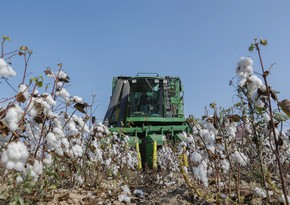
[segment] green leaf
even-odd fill
[[[19,204],[21,205],[25,205],[24,201],[20,196],[18,199]]]
[[[39,87],[42,87],[43,86],[43,82],[41,81],[39,81],[35,84]]]
[[[279,121],[285,121],[289,118],[288,117],[285,113],[281,112],[276,112],[274,115],[274,119],[278,120]]]
[[[35,82],[36,84],[36,86],[41,87],[43,86],[43,76],[39,76],[39,77],[30,78],[30,82]]]
[[[26,46],[20,46],[19,50],[23,51],[27,51],[28,49],[28,47]]]
[[[30,82],[36,82],[37,78],[35,76],[34,78],[30,78]]]
[[[2,36],[2,39],[6,41],[11,41],[11,39],[7,36]]]
[[[215,102],[211,102],[213,103],[210,103],[210,107],[214,109],[215,107],[216,109],[216,105],[217,106]]]
[[[2,193],[0,193],[0,200],[5,200],[6,198],[4,194]]]
[[[260,38],[260,44],[264,46],[268,45],[267,44],[267,40],[265,39]]]
[[[248,48],[251,53],[255,48],[255,44],[250,44],[252,45]]]

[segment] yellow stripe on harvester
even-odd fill
[[[136,148],[138,160],[138,169],[141,170],[142,168],[141,153],[140,152],[139,143],[136,143]]]
[[[153,143],[153,167],[154,169],[157,168],[157,143],[155,140]]]

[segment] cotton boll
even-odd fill
[[[257,77],[258,76],[253,75],[248,78],[248,83],[247,85],[250,92],[252,92],[256,90],[262,86],[263,84],[262,80]]]
[[[82,118],[75,115],[72,116],[72,117],[76,124],[76,129],[77,127],[78,131],[83,131],[87,133],[91,132],[90,131],[88,126]]]
[[[12,161],[8,161],[6,165],[6,169],[11,170],[9,169],[14,169],[15,167],[15,163]]]
[[[33,118],[34,118],[38,115],[38,111],[32,106],[32,103],[30,107],[32,108],[30,109],[29,110],[29,115]]]
[[[230,169],[230,165],[228,161],[225,159],[221,161],[221,168],[223,171],[223,173],[228,173],[229,169]]]
[[[212,151],[210,152],[215,153],[215,150],[216,148],[214,144],[210,144],[206,146],[207,150]]]
[[[18,127],[18,124],[13,122],[12,121],[9,125],[9,127],[11,131],[15,131]]]
[[[65,152],[69,152],[69,142],[67,138],[62,138],[62,140],[61,140],[63,147],[64,145],[63,150]]]
[[[285,194],[281,194],[281,195],[278,200],[279,200],[279,202],[287,204],[286,203],[286,199],[284,195]],[[290,196],[287,196],[288,202],[290,202]]]
[[[112,159],[110,157],[109,159],[105,160],[105,165],[108,166],[111,164]]]
[[[28,159],[28,155],[29,155],[26,147],[22,142],[18,141],[19,142],[12,142],[8,144],[7,149],[3,151],[2,157],[1,159],[4,164],[5,164],[7,169],[14,169],[18,171],[22,171],[26,162],[27,157]]]
[[[96,160],[101,162],[102,164],[103,162],[103,154],[101,149],[97,148],[95,151],[95,158]]]
[[[21,119],[24,112],[22,109],[22,108],[17,105],[12,105],[14,106],[10,107],[6,113],[5,118],[3,120],[4,123],[8,126],[11,131],[15,131],[18,127],[18,125]]]
[[[33,169],[35,173],[39,175],[42,174],[43,168],[43,166],[41,162],[37,160],[35,160],[33,165]]]
[[[39,95],[39,91],[38,90],[34,90],[32,94],[34,96],[32,97],[37,97]]]
[[[226,128],[227,133],[230,140],[231,140],[236,137],[236,133],[237,131],[236,126],[228,126],[230,127]]]
[[[256,108],[264,108],[265,107],[265,103],[259,98],[254,102],[256,103],[254,103]]]
[[[122,202],[129,203],[131,202],[131,198],[125,195],[122,194],[118,196],[118,201]]]
[[[200,133],[202,138],[204,139],[205,143],[209,144],[213,144],[215,140],[215,137],[213,133],[208,131],[209,130],[203,129]]]
[[[56,153],[61,156],[65,155],[64,154],[64,153],[61,147],[59,146],[55,148],[55,153]]]
[[[77,157],[75,158],[80,157],[81,157],[83,153],[82,147],[78,145],[74,145],[72,148],[72,150],[74,157]]]
[[[11,77],[16,76],[16,72],[2,59],[4,58],[0,58],[0,77]]]
[[[266,85],[262,84],[259,88],[262,92],[266,92],[267,89]]]
[[[236,72],[238,76],[242,78],[246,78],[253,73],[253,69],[252,64],[253,66],[253,60],[252,62],[251,58],[247,57],[241,57],[240,60],[237,65]]]
[[[242,78],[238,84],[240,87],[244,87],[247,82],[247,78]]]
[[[52,155],[48,154],[50,153],[45,153],[43,163],[47,165],[51,165],[53,160],[52,159]]]
[[[54,117],[56,118],[53,118],[54,127],[56,127],[62,129],[62,124],[58,117]]]
[[[264,198],[268,197],[266,195],[266,191],[265,190],[258,187],[255,187],[253,191],[255,196],[263,198]]]
[[[219,132],[218,131],[214,126],[213,123],[207,122],[206,121],[205,125],[207,129],[215,135]]]
[[[57,90],[59,91],[63,88],[64,84],[64,82],[62,82],[58,81],[56,84]]]
[[[84,179],[79,175],[76,173],[74,175],[78,184],[81,185],[84,183]]]
[[[104,126],[104,134],[109,135],[110,133],[109,129],[107,128],[109,127]]]
[[[49,132],[47,135],[46,140],[47,143],[46,144],[48,151],[50,151],[55,150],[59,155],[63,155],[63,152],[61,146],[61,142],[60,138],[59,138],[55,135],[53,133]]]
[[[246,131],[250,134],[252,133],[252,126],[248,118],[246,118],[245,123],[245,127]]]
[[[231,159],[235,162],[241,165],[242,166],[246,166],[248,161],[248,160],[247,156],[240,152],[236,151],[232,154],[231,155]]]
[[[208,183],[207,170],[207,165],[203,160],[201,164],[200,163],[198,167],[196,167],[193,169],[194,177],[201,181],[205,187],[208,187]]]
[[[23,178],[21,176],[17,176],[16,178],[16,182],[19,183],[23,182]]]
[[[22,171],[23,170],[25,165],[22,161],[19,161],[15,163],[15,165],[14,169],[17,171]]]
[[[252,93],[251,98],[253,101],[255,105],[255,107],[259,108],[263,108],[265,107],[265,103],[263,102],[259,96],[258,91],[257,93],[257,89],[256,91]]]
[[[62,129],[58,127],[54,127],[53,129],[53,133],[58,137],[61,138],[65,137],[65,134],[64,134]]]
[[[28,156],[28,152],[26,147],[22,142],[18,141],[19,142],[13,142],[9,143],[7,150],[7,153],[9,160],[22,161],[26,162],[25,161]]]
[[[131,192],[128,186],[129,185],[123,185],[121,188],[123,193],[126,194],[131,195]]]
[[[103,133],[104,132],[104,128],[102,126],[98,126],[97,128],[97,132],[99,132]]]
[[[62,89],[56,92],[56,95],[61,97],[67,102],[69,102],[70,99],[70,95],[68,91],[64,88],[62,88]]]
[[[76,96],[72,96],[71,99],[73,102],[83,104],[84,102],[83,98]]]
[[[194,163],[200,163],[202,159],[202,156],[196,151],[192,153],[190,157],[191,161]]]
[[[68,130],[72,133],[78,132],[78,128],[77,130],[76,125],[74,121],[72,120],[70,120],[67,124],[67,126]]]
[[[268,113],[264,112],[266,113],[263,113],[263,117],[266,123],[268,123],[271,119]]]
[[[59,81],[60,82],[69,82],[70,78],[69,78],[68,74],[63,71],[60,71],[56,72],[55,76],[57,76],[57,78]]]
[[[45,102],[50,106],[55,106],[56,104],[56,102],[55,101],[51,95],[47,93],[43,93],[42,96],[43,97]]]
[[[178,155],[179,155],[183,154],[184,150],[184,149],[187,145],[186,142],[183,141],[179,143],[178,148]]]
[[[24,96],[26,100],[30,97],[30,95],[28,91],[28,87],[26,85],[22,84],[21,83],[18,87],[18,91],[19,93],[23,93]]]

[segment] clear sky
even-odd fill
[[[185,113],[199,117],[203,115],[205,106],[214,101],[220,106],[227,107],[233,105],[234,88],[229,86],[229,82],[235,75],[235,66],[241,56],[250,56],[254,61],[254,70],[260,71],[257,54],[248,52],[248,48],[255,38],[262,37],[268,39],[269,45],[262,50],[266,69],[273,63],[277,63],[271,71],[270,82],[275,90],[280,90],[279,99],[290,98],[290,1],[246,0],[242,1],[226,0],[94,0],[86,0],[14,1],[1,0],[0,35],[8,35],[13,41],[7,44],[7,49],[12,50],[21,45],[26,45],[34,51],[29,65],[30,77],[43,75],[43,70],[49,66],[56,71],[58,63],[62,62],[65,71],[71,76],[71,86],[67,88],[71,95],[81,96],[90,103],[92,94],[96,94],[96,102],[98,106],[95,114],[98,120],[102,120],[107,108],[111,92],[112,78],[119,75],[127,76],[133,76],[140,72],[155,72],[161,75],[180,76],[184,85],[185,93]],[[19,83],[23,72],[23,65],[16,62],[12,66],[17,73]],[[7,95],[9,89],[2,80],[0,86],[0,98]],[[11,84],[17,89],[16,79],[10,79]]]

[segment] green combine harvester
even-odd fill
[[[166,76],[161,78],[158,74],[146,73],[138,74],[134,77],[120,76],[113,78],[113,86],[111,99],[103,123],[109,127],[110,131],[129,136],[129,145],[136,148],[138,152],[139,162],[139,168],[144,167],[157,168],[157,149],[167,141],[176,142],[184,140],[183,132],[189,133],[190,127],[186,121],[184,114],[183,87],[180,78]]]

